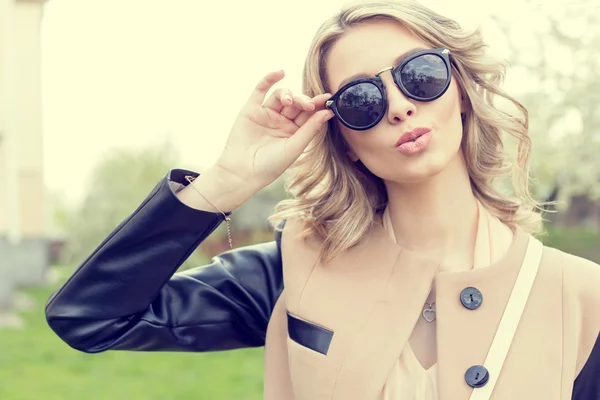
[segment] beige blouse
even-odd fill
[[[438,400],[437,367],[437,362],[426,370],[421,364],[413,352],[409,342],[407,342],[397,362],[392,369],[382,392],[381,400]],[[484,267],[491,264],[502,256],[512,240],[512,234],[509,228],[492,215],[478,201],[478,227],[475,245],[474,262],[474,268]],[[383,215],[383,225],[393,241],[397,241],[387,208]]]
[[[437,383],[437,362],[426,370],[420,363],[414,354],[408,341],[397,362],[391,372],[383,392],[382,400],[438,400]]]

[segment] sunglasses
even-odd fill
[[[449,50],[445,48],[418,51],[410,55],[395,67],[389,67],[380,71],[372,78],[361,78],[352,81],[342,86],[325,104],[327,108],[331,109],[340,122],[349,128],[355,130],[367,130],[378,124],[382,119],[387,109],[387,98],[383,82],[380,76],[383,72],[390,70],[394,81],[398,87],[405,96],[416,101],[425,102],[433,101],[443,95],[450,85],[451,77]]]

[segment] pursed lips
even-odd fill
[[[431,131],[430,130],[429,128],[419,127],[409,131],[405,132],[398,140],[395,145],[394,147],[397,147],[405,143],[416,140],[419,137]]]

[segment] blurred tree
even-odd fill
[[[522,92],[518,97],[529,110],[530,122],[530,133],[533,142],[532,159],[532,172],[537,180],[535,189],[538,199],[558,200],[565,206],[573,196],[584,195],[597,200],[600,196],[600,89],[600,4],[595,0],[544,2],[526,0],[519,13],[511,13],[511,22],[501,16],[492,17],[498,26],[506,35],[511,69],[509,76],[514,75],[527,84],[518,87]]]
[[[80,265],[119,223],[135,210],[157,183],[171,169],[180,165],[178,153],[171,142],[166,141],[162,144],[138,151],[128,150],[115,150],[101,160],[91,173],[85,196],[80,205],[69,210],[58,197],[53,217],[54,221],[66,235],[66,245],[61,262],[70,265]],[[235,247],[272,239],[272,230],[267,220],[277,202],[284,196],[283,180],[279,179],[259,192],[235,211],[235,215],[232,219],[232,233]],[[212,256],[228,249],[228,244],[225,223],[218,228],[180,268],[185,269],[207,263]]]
[[[60,215],[56,215],[66,226],[67,245],[65,249],[63,262],[70,265],[79,265],[108,235],[119,223],[135,210],[153,188],[166,174],[170,169],[177,165],[179,159],[177,151],[170,142],[166,141],[164,143],[138,151],[124,150],[115,150],[102,159],[92,171],[83,201],[68,217],[64,215],[65,210],[60,210]],[[186,264],[196,264],[202,260],[202,256],[193,254]]]

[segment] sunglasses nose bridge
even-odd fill
[[[384,88],[385,91],[389,90],[386,88],[387,84],[386,83],[387,79],[386,79],[381,76],[384,72],[389,71],[390,71],[390,78],[393,82],[396,87],[400,88],[400,87],[396,81],[396,79],[394,75],[394,66],[390,66],[390,67],[385,68],[377,72],[375,76],[379,78],[383,84]]]
[[[384,92],[384,96],[389,96],[390,89],[391,90],[398,90],[401,88],[400,87],[396,81],[395,77],[393,75],[393,68],[385,69],[391,71],[391,75],[387,75],[379,76],[379,79],[382,85],[382,88]]]
[[[376,77],[379,77],[383,72],[388,71],[393,69],[393,66],[389,66],[391,67],[387,67],[383,69],[382,69],[375,74]]]

